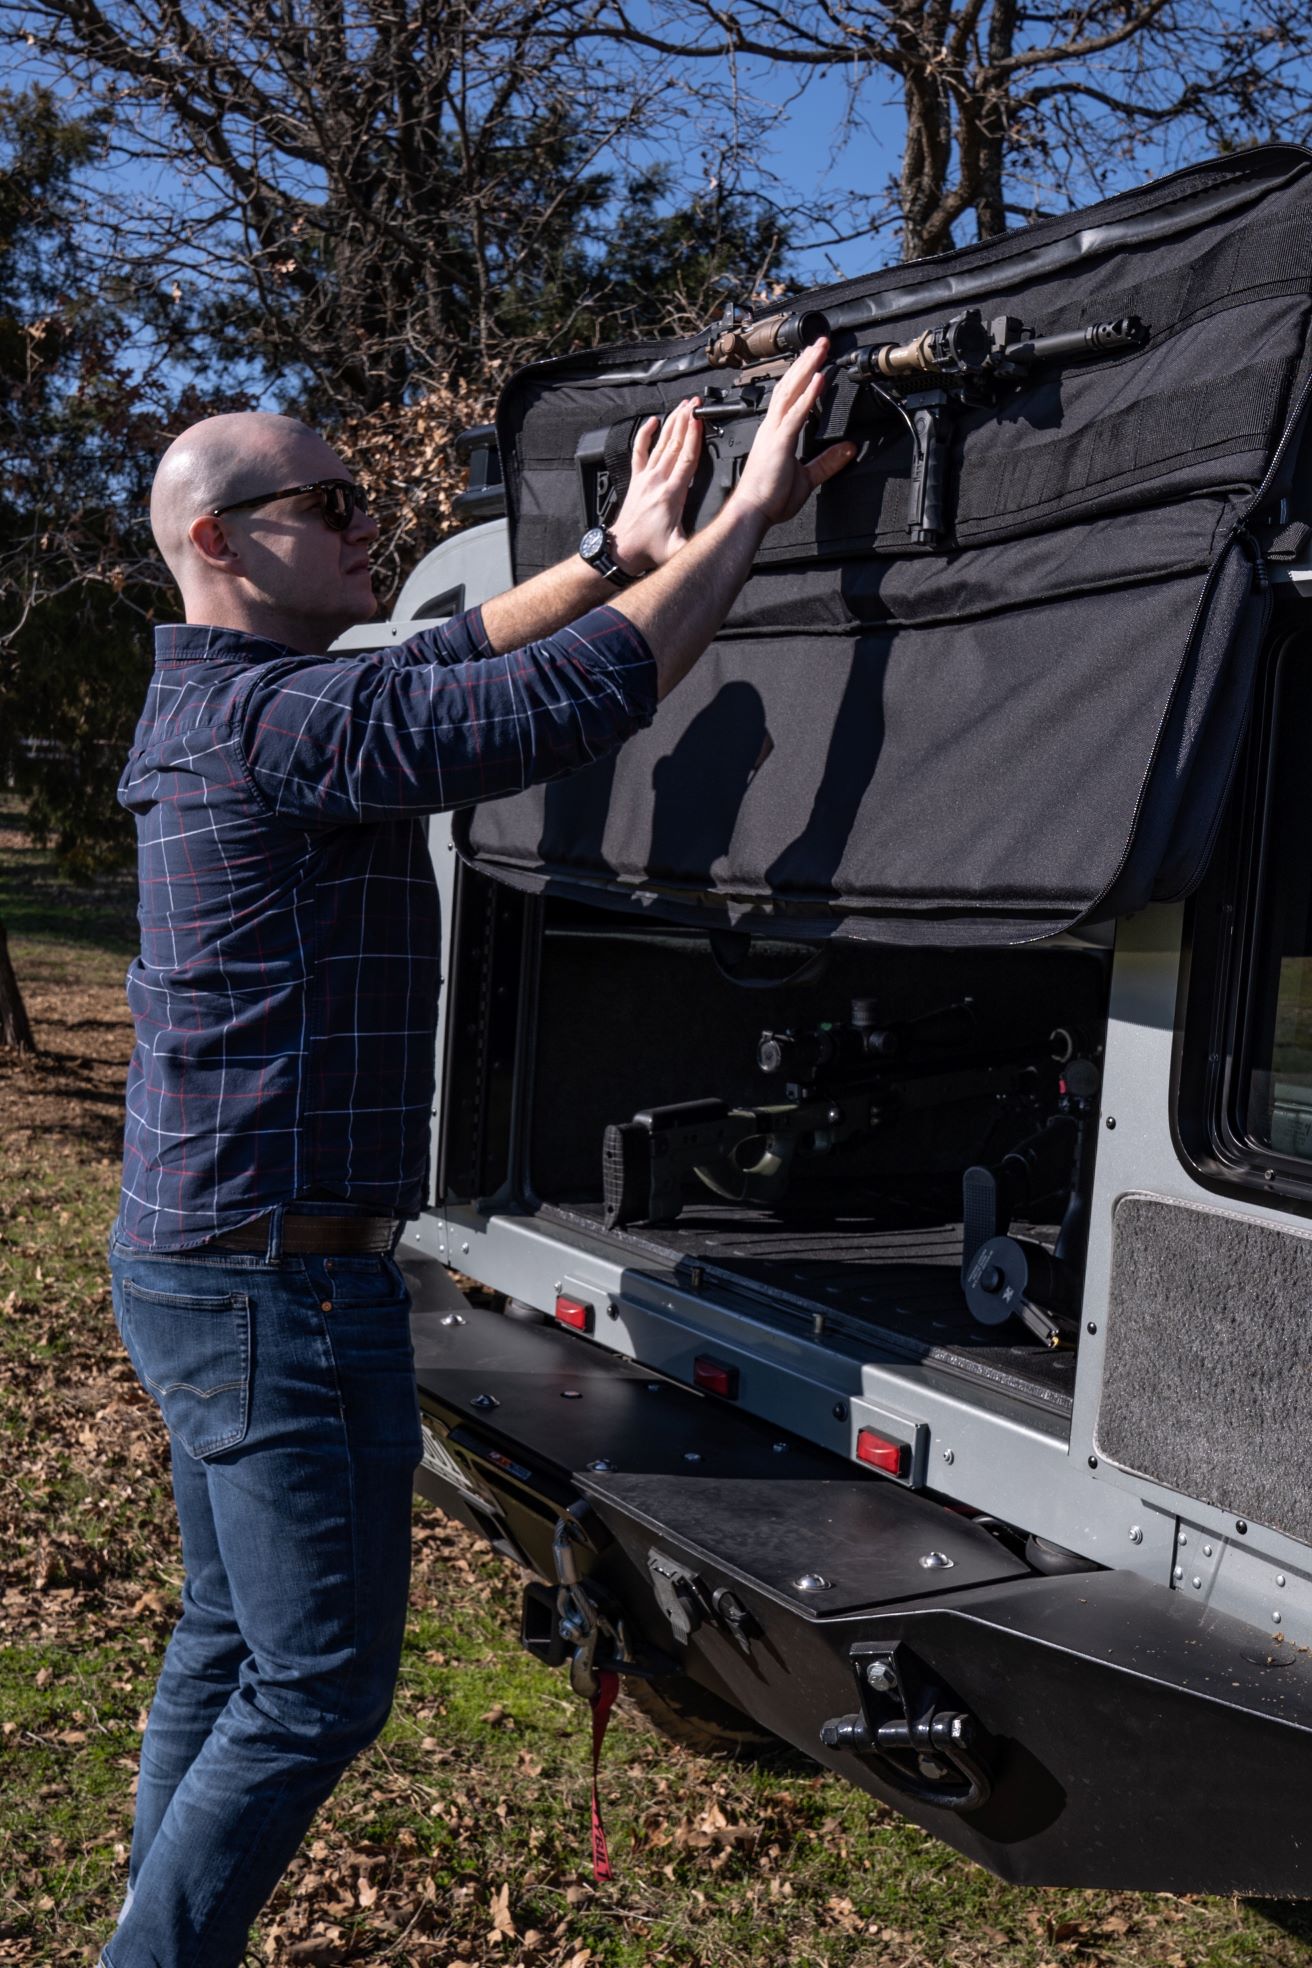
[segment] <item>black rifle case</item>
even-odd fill
[[[1139,317],[1147,342],[1089,359],[1040,364],[991,399],[953,406],[941,539],[916,542],[910,524],[913,439],[903,418],[862,426],[858,390],[836,384],[811,447],[847,432],[862,444],[858,460],[765,542],[751,577],[716,643],[643,732],[587,771],[460,815],[456,843],[478,867],[513,884],[713,928],[936,945],[1020,943],[1187,893],[1204,868],[1244,729],[1270,604],[1269,565],[1298,553],[1308,533],[1298,471],[1312,296],[1312,151],[1275,145],[1217,161],[985,244],[820,290],[787,304],[828,318],[835,357],[917,336],[972,308],[1043,337],[1118,317]],[[709,366],[708,334],[576,353],[524,369],[505,388],[497,419],[517,580],[567,557],[595,515],[597,487],[575,458],[602,431],[613,477],[638,420],[695,392],[734,390],[753,373]],[[709,464],[692,490],[686,519],[695,528],[719,503]]]

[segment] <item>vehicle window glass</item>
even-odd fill
[[[1312,731],[1312,659],[1298,643],[1285,653],[1278,678],[1260,884],[1254,928],[1249,1006],[1238,1105],[1247,1139],[1279,1156],[1312,1163],[1312,797],[1309,793],[1308,741]]]

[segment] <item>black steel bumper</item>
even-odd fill
[[[416,1361],[427,1449],[418,1488],[554,1586],[566,1564],[609,1615],[605,1645],[626,1655],[633,1672],[684,1672],[811,1756],[887,1801],[1003,1878],[1027,1883],[1300,1896],[1312,1895],[1312,1842],[1303,1837],[1304,1786],[1312,1777],[1312,1659],[1127,1572],[1037,1576],[988,1531],[954,1511],[794,1440],[723,1403],[660,1379],[570,1333],[473,1309],[415,1314]],[[557,1659],[577,1626],[552,1624],[552,1599],[538,1591],[537,1651]]]

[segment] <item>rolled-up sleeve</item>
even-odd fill
[[[238,743],[251,783],[272,812],[302,825],[373,821],[451,809],[506,795],[563,775],[607,754],[655,715],[657,684],[655,662],[642,634],[615,609],[603,606],[550,637],[502,655],[489,654],[478,610],[389,650],[343,659],[292,658],[261,665],[240,701]],[[480,652],[462,657],[451,652],[460,645]]]
[[[419,666],[430,664],[445,666],[484,659],[493,655],[483,624],[481,607],[475,607],[419,632],[402,643],[393,646],[386,652],[395,664]]]

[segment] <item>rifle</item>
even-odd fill
[[[828,1155],[908,1111],[993,1094],[1005,1097],[1013,1091],[1018,1070],[1053,1063],[1052,1039],[987,1048],[977,1041],[975,1007],[969,998],[896,1025],[881,1024],[873,1000],[856,999],[848,1024],[826,1023],[804,1031],[763,1032],[757,1042],[757,1068],[768,1076],[786,1075],[783,1099],[766,1104],[732,1106],[720,1099],[691,1100],[641,1111],[628,1122],[606,1127],[603,1143],[604,1222],[609,1230],[632,1222],[673,1223],[683,1208],[686,1186],[693,1180],[725,1200],[768,1207],[784,1199],[798,1158]]]
[[[979,309],[968,309],[904,342],[879,343],[851,349],[836,358],[834,379],[814,418],[823,445],[856,431],[884,442],[894,420],[909,431],[912,443],[908,536],[916,544],[935,546],[943,540],[951,437],[956,418],[963,409],[989,407],[1020,386],[1036,367],[1093,359],[1146,346],[1150,331],[1136,315],[1039,337],[1016,317],[1003,314],[986,323]],[[751,371],[735,383],[707,385],[695,413],[705,433],[706,463],[692,494],[702,520],[711,517],[735,486],[778,377],[798,352],[832,329],[821,310],[803,310],[754,320],[731,308],[714,329],[701,354],[711,368]],[[586,523],[606,525],[617,511],[627,483],[629,447],[637,421],[587,433],[576,448]]]
[[[917,544],[938,545],[946,529],[945,503],[952,424],[962,409],[994,405],[1006,389],[1018,387],[1037,365],[1084,360],[1145,346],[1150,335],[1138,316],[1128,316],[1038,338],[1014,316],[999,316],[986,325],[979,309],[968,309],[906,343],[875,345],[853,351],[844,359],[845,372],[903,419],[912,436],[909,536]]]

